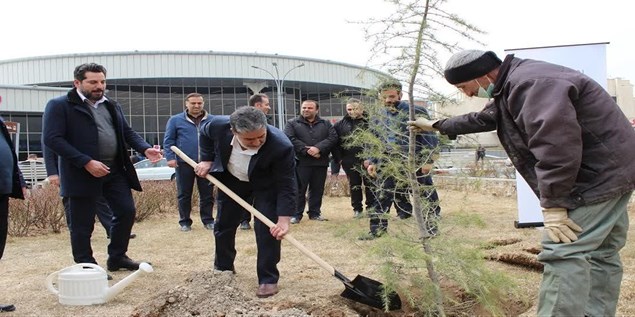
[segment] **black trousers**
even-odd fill
[[[215,251],[214,268],[220,270],[234,270],[234,262],[236,257],[235,238],[237,229],[246,210],[222,191],[218,191],[217,202],[217,215],[214,229],[215,241]],[[279,278],[279,272],[276,265],[280,262],[281,243],[272,236],[268,227],[255,217],[254,222],[254,229],[257,247],[257,273],[259,284],[268,284],[277,283]],[[225,173],[218,177],[221,182],[249,204],[256,198],[271,200],[276,197],[254,197],[250,184],[239,180],[229,173]],[[259,211],[273,222],[277,223],[276,211],[269,208],[259,208],[258,203],[254,205]]]
[[[308,214],[310,218],[321,216],[321,210],[322,200],[324,192],[324,188],[327,175],[327,166],[297,166],[297,171],[299,190],[298,201],[295,218],[302,219],[307,200],[306,198],[308,189]]]
[[[176,169],[177,194],[179,214],[179,225],[191,226],[193,221],[190,216],[192,207],[192,196],[194,183],[196,183],[199,193],[199,212],[201,220],[204,225],[214,222],[213,213],[213,185],[205,178],[197,177],[193,169],[189,164],[181,163]]]
[[[2,258],[4,251],[7,239],[8,229],[8,208],[9,194],[0,195],[0,259]]]
[[[113,215],[107,202],[104,197],[100,197],[97,201],[97,205],[96,214],[99,221],[104,228],[106,232],[107,237],[110,237],[110,229],[112,225],[112,217]],[[62,200],[65,211],[65,216],[68,228],[71,229],[70,222],[70,214],[68,202],[68,197],[62,197]]]
[[[382,231],[386,231],[388,227],[388,219],[387,214],[389,213],[391,205],[395,205],[398,216],[403,219],[408,218],[412,216],[412,205],[409,200],[410,189],[406,188],[397,188],[394,178],[384,178],[381,184],[376,184],[377,188],[377,200],[373,211],[370,215],[370,232],[375,233]],[[429,204],[427,211],[426,218],[428,221],[428,229],[430,234],[437,234],[437,221],[440,216],[441,209],[439,205],[439,198],[436,190],[433,186],[433,179],[429,176],[424,176],[419,170],[417,173],[417,180],[420,184],[431,187],[423,192]]]
[[[113,214],[110,232],[110,242],[108,246],[108,257],[116,260],[126,255],[128,248],[130,235],[134,220],[136,211],[130,187],[125,176],[115,169],[111,169],[111,173],[103,178],[103,190],[101,194],[105,199]],[[90,239],[94,228],[96,212],[100,196],[82,197],[71,196],[67,198],[69,215],[71,246],[75,263],[97,263],[93,255]]]
[[[362,202],[365,194],[365,206],[367,211],[373,207],[375,203],[375,196],[373,183],[366,172],[360,172],[363,167],[361,162],[356,163],[343,161],[342,166],[348,179],[351,197],[351,204],[353,211],[362,212],[364,204]]]

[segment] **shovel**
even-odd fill
[[[359,275],[356,276],[352,281],[304,246],[292,236],[287,233],[283,238],[330,273],[334,277],[343,282],[345,289],[340,295],[351,300],[365,304],[375,308],[384,309],[383,284],[372,279]],[[256,209],[215,178],[208,174],[206,178],[253,215],[270,228],[276,225]],[[389,310],[397,310],[401,308],[401,300],[397,293],[391,291],[386,297]],[[171,146],[170,149],[192,167],[196,167],[197,163],[190,158],[176,146]]]

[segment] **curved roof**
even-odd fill
[[[365,67],[325,60],[269,54],[222,52],[206,51],[133,51],[129,52],[88,53],[32,57],[0,61],[0,85],[40,85],[69,83],[73,80],[72,72],[77,65],[88,62],[94,62],[105,66],[108,72],[107,77],[109,82],[130,79],[151,80],[158,83],[172,79],[216,78],[241,81],[282,79],[286,82],[298,82],[337,85],[370,89],[382,78],[389,76],[385,73]],[[304,67],[294,68],[302,63]],[[278,66],[277,74],[274,63]],[[265,70],[257,69],[253,65]]]

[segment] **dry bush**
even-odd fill
[[[136,211],[135,221],[140,222],[147,219],[152,216],[160,214],[168,210],[164,207],[173,205],[176,201],[176,193],[175,182],[169,181],[147,181],[142,183],[143,192],[132,191],[135,202],[137,213]]]
[[[29,208],[29,199],[21,200],[10,199],[9,204],[9,221],[8,234],[12,236],[23,237],[29,234],[31,222],[31,218]]]
[[[329,197],[350,197],[350,189],[348,179],[344,176],[329,176],[325,183],[325,189],[324,194]]]
[[[31,189],[25,200],[10,200],[9,215],[9,235],[14,236],[27,236],[38,232],[45,233],[49,230],[55,233],[59,233],[66,224],[64,216],[64,210],[57,188],[50,186]]]
[[[30,203],[30,209],[32,217],[32,223],[36,228],[43,229],[50,229],[55,233],[60,233],[62,227],[66,226],[64,208],[57,188],[53,186],[46,186],[32,189],[28,199]]]

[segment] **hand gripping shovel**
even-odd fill
[[[380,309],[384,309],[383,284],[370,278],[358,275],[351,281],[332,266],[323,260],[303,245],[292,236],[287,234],[283,237],[286,240],[326,270],[333,276],[343,282],[345,289],[340,296]],[[215,178],[209,174],[205,177],[226,194],[270,228],[274,226],[274,223]],[[401,301],[399,296],[394,291],[387,295],[388,306],[389,310],[396,310],[401,308]],[[193,167],[198,164],[185,154],[177,146],[172,146],[171,150],[187,163]]]

